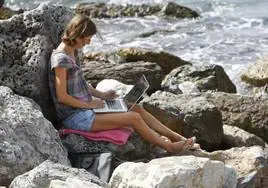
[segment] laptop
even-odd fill
[[[105,103],[103,108],[98,108],[92,110],[97,113],[117,112],[126,112],[131,110],[131,109],[138,101],[146,91],[149,87],[149,84],[145,76],[143,74],[136,82],[135,84],[129,92],[123,97],[110,100],[105,100]]]

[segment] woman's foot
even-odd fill
[[[173,153],[177,153],[188,150],[189,149],[193,146],[194,142],[193,138],[190,138],[185,141],[182,141],[170,143],[168,149],[167,147],[167,151]]]
[[[186,141],[187,139],[182,136],[178,134],[174,134],[174,135],[170,137],[171,142],[177,142],[182,141]]]
[[[196,150],[200,150],[201,148],[200,149],[200,144],[196,143],[194,143],[194,144],[190,149],[190,150],[195,151]]]

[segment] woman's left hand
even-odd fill
[[[115,90],[109,90],[107,91],[102,93],[101,98],[105,100],[109,99],[113,99],[119,96],[117,95]]]

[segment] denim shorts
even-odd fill
[[[93,121],[94,121],[95,117],[95,112],[91,110],[86,110],[82,111],[82,110],[78,112],[71,115],[70,117],[66,118],[63,122],[64,128],[78,130],[85,131],[89,131],[91,129]]]

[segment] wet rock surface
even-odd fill
[[[166,4],[146,5],[148,4],[138,5],[128,5],[124,6],[112,4],[98,3],[81,3],[76,5],[75,9],[74,9],[76,13],[80,13],[85,14],[93,18],[106,18],[129,17],[141,17],[153,15],[172,17],[183,19],[181,18],[195,18],[199,16],[197,12],[190,9],[186,7],[184,7],[172,2],[170,2]]]

